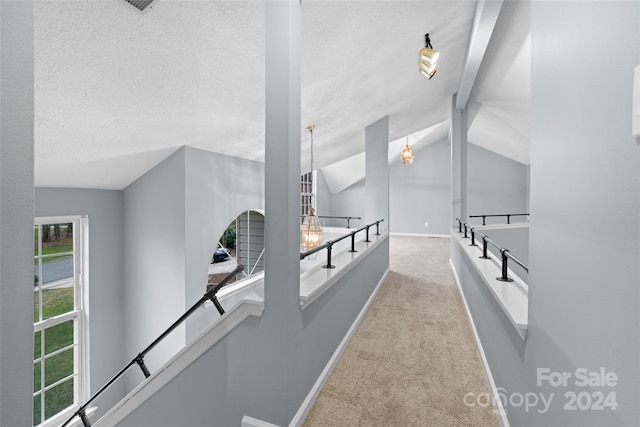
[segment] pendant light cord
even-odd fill
[[[311,127],[310,126],[309,131],[311,135],[310,150],[310,171],[312,174],[313,170],[313,142],[314,144],[313,135],[313,127]]]
[[[310,178],[313,179],[313,142],[314,144],[313,137],[313,130],[315,127],[315,125],[311,125],[306,128],[306,130],[310,132]],[[313,187],[310,192],[310,204],[313,209]]]

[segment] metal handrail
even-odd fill
[[[222,316],[225,312],[218,300],[216,295],[218,291],[230,281],[239,273],[244,270],[243,264],[238,264],[236,268],[208,291],[188,310],[166,330],[148,346],[134,358],[101,388],[95,393],[83,404],[79,408],[61,427],[65,427],[77,416],[82,422],[85,427],[90,427],[91,425],[88,419],[85,411],[89,404],[105,391],[117,380],[126,373],[129,368],[135,364],[138,364],[146,379],[151,375],[144,362],[144,356],[158,344],[201,306],[207,301],[211,301]]]
[[[524,263],[514,256],[508,251],[506,251],[506,255],[515,262],[519,265],[528,273],[529,271],[528,266],[524,264]]]
[[[316,215],[317,218],[330,219],[345,219],[347,222],[347,228],[350,228],[350,220],[354,219],[359,220],[363,219],[361,217],[351,216],[324,216]],[[306,216],[302,215],[301,214],[300,218],[304,218]]]
[[[476,234],[482,238],[483,246],[481,259],[489,259],[487,248],[488,244],[490,244],[500,252],[502,261],[501,265],[502,269],[502,275],[496,280],[507,282],[513,281],[513,279],[509,278],[507,273],[508,265],[508,259],[510,258],[524,269],[528,274],[529,270],[527,265],[510,253],[508,249],[501,247],[487,236],[477,231],[466,223],[463,223],[461,219],[456,218],[459,224],[459,232],[462,233],[462,229],[464,226],[464,238],[468,238],[468,230],[471,230],[471,246],[478,246],[475,242],[475,238]]]
[[[489,217],[502,217],[506,216],[507,218],[507,224],[511,224],[510,219],[511,216],[528,216],[531,214],[527,213],[522,213],[524,214],[495,214],[475,215],[470,215],[469,218],[478,218],[482,217],[483,221],[482,225],[486,225],[486,218]]]
[[[336,239],[327,242],[305,252],[300,252],[300,260],[302,260],[308,256],[316,253],[324,249],[327,249],[327,264],[322,266],[329,269],[336,267],[331,264],[332,248],[333,245],[351,236],[351,248],[348,252],[358,252],[355,249],[355,235],[361,231],[366,230],[366,237],[364,241],[366,243],[370,243],[369,236],[369,230],[374,224],[376,227],[376,231],[375,235],[380,235],[379,230],[379,223],[385,221],[382,219],[367,225],[366,225],[357,230],[355,230]]]

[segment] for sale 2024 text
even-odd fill
[[[579,410],[583,411],[590,410],[597,411],[614,410],[618,407],[616,392],[610,389],[617,385],[618,377],[616,373],[601,367],[599,370],[591,371],[585,368],[578,368],[573,371],[552,371],[548,368],[537,368],[537,386],[540,387],[547,385],[553,387],[569,387],[588,388],[588,389],[577,391],[571,390],[564,393],[565,402],[564,407],[565,410]]]

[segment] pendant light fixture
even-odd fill
[[[419,72],[430,80],[436,72],[436,67],[439,56],[439,52],[433,49],[430,40],[428,32],[425,36],[425,47],[420,50],[419,55]]]
[[[301,247],[303,251],[307,251],[316,248],[322,243],[323,237],[323,231],[317,216],[315,215],[315,211],[313,207],[313,190],[312,188],[310,198],[311,206],[308,213],[300,227],[300,235]],[[309,125],[306,129],[310,134],[311,141],[310,150],[310,170],[313,174],[313,131],[316,125]]]
[[[411,164],[414,158],[414,153],[411,147],[409,146],[408,141],[408,135],[406,138],[406,144],[400,154],[400,158],[403,164],[407,165]]]

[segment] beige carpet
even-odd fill
[[[308,427],[324,426],[500,426],[493,407],[483,407],[477,404],[477,395],[489,393],[489,389],[466,313],[449,265],[449,239],[391,236],[391,272],[320,394],[304,424]],[[475,405],[465,405],[464,398],[467,393],[474,393],[465,400]],[[487,401],[481,397],[479,401],[484,405]]]

